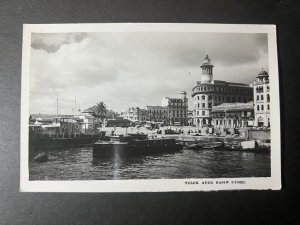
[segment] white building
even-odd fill
[[[199,82],[198,80],[192,90],[192,95],[194,108],[193,117],[193,124],[197,126],[203,126],[211,123],[212,117],[211,112],[213,107],[219,105],[223,103],[244,103],[249,102],[253,100],[253,88],[249,84],[229,82],[220,80],[214,80],[213,73],[213,65],[208,55],[205,56],[204,61],[200,67],[202,71]]]
[[[184,90],[181,94],[181,98],[176,98],[164,97],[162,100],[162,106],[164,106],[168,108],[168,124],[175,125],[175,124],[186,125],[188,124],[188,100],[186,96],[187,94]]]
[[[269,76],[267,72],[263,70],[258,74],[256,81],[255,79],[253,86],[254,90],[254,111],[255,117],[254,126],[259,127],[270,127],[270,93]]]

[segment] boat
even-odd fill
[[[93,157],[112,156],[126,156],[145,155],[149,155],[159,153],[173,153],[182,149],[184,147],[180,144],[177,144],[173,138],[156,138],[150,139],[145,135],[128,135],[124,136],[121,135],[117,136],[111,136],[109,141],[98,141],[93,144]]]
[[[202,149],[207,150],[224,150],[224,143],[222,142],[213,142],[215,143],[203,144]]]
[[[203,145],[199,143],[188,143],[190,144],[186,144],[186,147],[191,150],[199,150],[203,149]]]
[[[258,145],[256,143],[251,146],[242,147],[244,146],[240,144],[243,143],[243,142],[239,143],[226,143],[224,146],[224,150],[227,151],[236,151],[245,152],[260,153],[264,153],[269,154],[270,152],[270,146]]]

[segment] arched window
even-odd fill
[[[205,95],[202,95],[202,100],[205,100]]]

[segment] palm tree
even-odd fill
[[[107,111],[107,110],[106,106],[102,100],[101,102],[97,103],[97,105],[93,107],[94,109],[93,115],[97,118],[100,118],[102,123],[104,121],[102,120],[106,117]]]

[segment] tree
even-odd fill
[[[103,101],[100,102],[96,104],[97,105],[93,107],[94,109],[93,116],[95,116],[95,118],[100,118],[103,123],[103,119],[106,117],[107,113],[107,109],[106,106]]]

